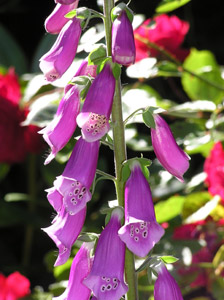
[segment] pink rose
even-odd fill
[[[136,50],[136,61],[140,60],[147,57],[155,57],[160,58],[160,53],[156,50],[151,47],[144,42],[139,40],[139,38],[142,38],[161,47],[165,50],[169,52],[179,60],[183,61],[189,53],[189,50],[184,49],[180,48],[181,44],[182,44],[187,33],[189,29],[189,23],[181,20],[175,16],[170,16],[163,14],[152,19],[148,19],[139,27],[134,31]],[[151,21],[152,25],[150,26]]]
[[[221,142],[217,142],[211,151],[210,155],[206,158],[204,166],[204,170],[207,176],[205,182],[206,183],[208,187],[208,191],[213,195],[218,195],[222,198],[222,202],[224,205],[224,151]]]
[[[3,300],[16,300],[22,297],[26,296],[30,294],[30,284],[29,280],[18,272],[15,272],[6,277],[2,274],[0,274],[0,299]]]

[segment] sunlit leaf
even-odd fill
[[[158,6],[157,5],[156,12],[159,13],[167,13],[176,9],[186,4],[192,0],[162,0]]]

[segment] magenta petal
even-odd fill
[[[69,5],[73,3],[73,2],[77,2],[77,0],[55,0],[55,3],[59,3],[65,5]]]
[[[126,245],[130,251],[131,251],[135,254],[141,257],[145,257],[154,246],[160,239],[163,235],[164,233],[164,229],[156,222],[146,222],[139,220],[137,220],[133,218],[131,222],[124,226],[122,226],[118,232],[121,239]]]
[[[69,5],[63,5],[58,3],[52,12],[47,18],[45,21],[45,30],[49,33],[54,34],[58,34],[66,23],[70,20],[69,19],[64,17],[68,12],[78,7],[78,0],[75,1],[75,2]]]
[[[113,23],[112,28],[112,57],[113,61],[126,66],[134,63],[135,61],[136,52],[135,47],[134,37],[132,25],[126,14],[125,10],[123,10],[120,16],[117,17]]]
[[[52,48],[44,55],[40,59],[40,68],[44,74],[46,79],[49,81],[53,81],[61,77],[69,67],[73,61],[75,57],[82,29],[81,28],[79,19],[74,18],[68,21],[64,26],[60,32],[56,41]]]
[[[83,281],[85,277],[87,277],[90,271],[92,263],[91,260],[90,256],[90,252],[94,244],[92,243],[83,243],[83,244],[77,253],[73,261],[70,271],[68,286],[62,295],[58,297],[54,297],[53,300],[65,300],[69,299],[76,300],[89,300],[91,292],[91,290],[85,286],[82,282]]]
[[[163,264],[159,271],[158,277],[155,283],[154,290],[154,299],[157,300],[171,299],[174,300],[183,300],[180,289],[175,280],[170,274],[164,265]]]
[[[49,123],[50,124],[43,129],[38,132],[44,135],[42,136],[51,148],[51,153],[45,161],[45,164],[47,164],[56,156],[57,152],[61,150],[67,143],[70,139],[75,130],[76,126],[77,126],[76,119],[77,114],[79,113],[80,107],[79,91],[78,91],[76,86],[73,86],[65,95],[62,99],[60,103],[56,114],[53,120]]]
[[[54,220],[51,226],[47,228],[41,229],[46,232],[49,236],[55,243],[59,250],[58,257],[54,265],[57,266],[65,263],[70,256],[71,248],[81,231],[85,220],[86,214],[86,207],[74,216],[67,213],[63,205],[61,210]]]
[[[158,159],[162,165],[167,171],[173,175],[179,180],[183,182],[183,175],[189,167],[189,157],[177,144],[169,127],[165,121],[158,115],[154,115],[156,125],[155,129],[151,128],[151,136],[153,148],[156,155]]]
[[[106,134],[105,133],[109,131],[109,120],[112,108],[113,99],[115,88],[115,79],[112,72],[110,64],[106,64],[101,72],[97,76],[90,87],[88,92],[81,112],[77,118],[77,122],[78,126],[82,129],[82,136],[86,141],[91,142],[99,139]]]
[[[120,209],[114,209],[112,213],[111,218],[109,222],[104,229],[99,238],[95,253],[93,264],[91,271],[89,275],[83,282],[86,286],[92,289],[93,293],[97,298],[99,300],[118,300],[127,292],[128,288],[124,281],[124,269],[125,249],[125,245],[118,236],[118,231],[121,225],[121,221],[122,215]]]
[[[63,198],[61,194],[54,188],[56,187],[52,187],[52,188],[46,190],[48,193],[47,197],[49,202],[55,210],[55,211],[59,212],[61,209],[63,202]]]
[[[67,212],[71,215],[73,215],[77,213],[85,207],[87,202],[91,200],[91,196],[92,196],[88,189],[84,186],[83,187],[82,183],[74,179],[68,178],[61,176],[61,180],[56,180],[54,184],[57,189],[62,196],[63,194],[63,202]]]

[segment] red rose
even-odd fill
[[[222,198],[222,202],[224,205],[224,151],[221,142],[217,142],[212,149],[210,154],[205,161],[204,168],[204,170],[207,176],[205,182],[208,186],[208,191],[213,195],[218,195]]]
[[[136,50],[136,61],[138,61],[149,56],[154,57],[159,57],[160,53],[156,50],[151,47],[144,42],[140,41],[140,38],[142,38],[161,47],[165,50],[169,52],[182,62],[189,53],[189,50],[179,48],[183,42],[186,35],[189,29],[189,23],[181,20],[175,16],[169,16],[164,14],[154,18],[153,20],[151,19],[146,20],[143,24],[134,31]],[[150,22],[152,24],[150,27]]]
[[[0,74],[0,96],[14,103],[18,104],[21,98],[21,93],[17,75],[15,73],[13,68],[8,69],[8,73],[4,75],[2,74]]]
[[[6,277],[2,274],[0,274],[0,300],[16,300],[20,298],[30,294],[30,284],[29,280],[18,272],[15,272]]]
[[[38,133],[39,128],[33,125],[25,126],[20,125],[26,118],[28,112],[27,108],[23,109],[19,107],[19,101],[21,97],[19,83],[17,77],[12,69],[5,75],[0,75],[0,146],[0,163],[17,163],[23,161],[28,153],[36,153],[42,150],[44,145],[42,138]]]

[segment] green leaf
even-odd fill
[[[150,128],[155,128],[155,123],[154,119],[153,114],[150,109],[151,108],[146,109],[142,114],[143,120],[146,126]]]
[[[179,259],[173,256],[161,256],[160,258],[162,259],[164,263],[169,264],[171,264],[177,262]]]
[[[0,164],[0,181],[4,179],[7,175],[10,169],[10,166],[7,164]]]
[[[181,73],[176,64],[168,61],[161,61],[156,64],[156,68],[158,69],[157,74],[157,76],[172,77],[180,77],[181,75]]]
[[[53,272],[55,277],[58,281],[61,280],[67,279],[69,276],[70,269],[73,261],[73,258],[69,258],[66,263],[65,263],[62,265],[58,266],[53,269]]]
[[[99,235],[95,233],[83,232],[79,235],[78,239],[79,241],[86,242],[95,242],[99,237]]]
[[[168,199],[163,201],[158,202],[155,206],[155,211],[157,222],[160,223],[166,222],[181,214],[182,212],[183,207],[185,199],[185,197],[183,196],[173,196]]]
[[[192,0],[162,0],[160,4],[157,6],[156,11],[158,13],[167,13],[176,9],[186,4]]]
[[[0,43],[0,64],[1,64],[6,67],[15,67],[16,73],[20,74],[20,75],[25,73],[28,70],[26,57],[22,50],[14,39],[8,31],[0,24],[0,38],[1,36]]]
[[[71,11],[65,15],[65,17],[71,19],[75,17],[79,19],[82,19],[83,20],[88,18],[89,16],[90,18],[91,12],[88,8],[84,7],[81,7]]]
[[[131,173],[131,165],[132,167],[133,163],[138,162],[140,164],[142,171],[144,175],[148,180],[149,176],[148,166],[152,165],[151,164],[151,160],[147,159],[143,157],[140,158],[136,157],[131,159],[130,159],[123,162],[122,165],[122,179],[125,183],[129,177]]]
[[[107,56],[107,53],[106,48],[104,44],[100,44],[100,46],[95,49],[91,51],[88,57],[88,65],[97,65],[101,63],[103,61],[104,61]]]
[[[9,193],[5,195],[4,200],[7,202],[12,202],[23,201],[27,201],[29,200],[29,196],[28,194],[18,193]]]
[[[115,79],[118,80],[121,74],[121,66],[119,64],[115,63],[113,63],[112,66],[112,72]]]
[[[64,17],[70,19],[74,18],[76,16],[77,12],[76,8],[75,10],[72,10],[65,15]]]
[[[182,76],[182,84],[185,91],[192,100],[208,100],[212,101],[218,105],[222,100],[224,95],[224,80],[222,79],[221,72],[220,68],[215,59],[214,55],[210,51],[202,50],[204,51],[199,51],[195,49],[192,49],[190,54],[185,60],[183,66],[185,69],[190,71],[212,83],[212,85],[198,78],[192,74],[187,73],[189,72],[184,72]],[[219,86],[220,88],[216,87]]]

